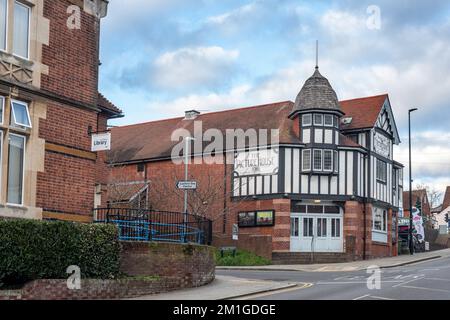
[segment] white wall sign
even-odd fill
[[[257,175],[270,175],[278,173],[278,149],[265,149],[265,150],[242,152],[238,153],[235,159],[234,168],[235,172],[240,176]]]
[[[374,151],[379,154],[387,158],[391,157],[390,156],[390,148],[391,150],[390,143],[390,139],[383,135],[377,132],[375,132],[374,137]]]
[[[108,132],[107,133],[103,133],[95,134],[92,135],[92,140],[91,151],[94,152],[102,151],[106,151],[111,149],[111,134],[112,133]]]

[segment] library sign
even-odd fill
[[[91,151],[94,152],[103,151],[107,151],[111,149],[111,133],[109,132],[104,132],[106,133],[102,133],[92,134],[92,140]]]
[[[259,175],[272,175],[278,173],[278,149],[266,149],[256,151],[242,152],[238,153],[235,159],[234,167],[234,171],[240,176]]]

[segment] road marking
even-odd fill
[[[393,299],[384,297],[376,296],[369,296],[372,298],[382,300],[395,300]]]
[[[291,288],[276,290],[264,293],[259,294],[247,295],[249,296],[242,297],[235,299],[230,299],[233,300],[251,300],[263,297],[280,294],[299,290],[307,289],[313,286],[315,284],[311,283],[297,283],[302,285]]]
[[[318,282],[315,284],[320,285],[318,284],[325,285],[342,284],[367,284],[367,280],[365,281],[349,281],[343,282],[345,281],[326,282]],[[402,281],[400,280],[389,280],[383,281],[382,279],[382,283],[402,283]]]
[[[419,280],[423,279],[424,277],[420,278],[416,278],[408,281],[402,282],[391,287],[393,287],[393,288],[397,287],[402,286],[405,284]]]
[[[353,299],[354,300],[359,300],[363,299],[367,297],[370,297],[370,294],[367,294]]]
[[[429,278],[427,277],[423,279],[428,280],[439,281],[450,282],[450,279],[436,278]]]
[[[432,291],[443,292],[450,293],[450,290],[448,290],[432,288],[419,287],[413,286],[400,286],[403,288],[418,289]]]

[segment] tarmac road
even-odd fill
[[[293,282],[298,283],[299,287],[249,296],[240,299],[259,300],[450,300],[450,257],[437,259],[400,267],[380,269],[380,289],[369,290],[366,280],[374,274],[366,271],[344,272],[314,272],[292,271],[265,271],[243,270],[217,270],[216,274],[248,279],[252,279]]]

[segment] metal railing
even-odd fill
[[[165,242],[186,243],[211,244],[212,240],[212,221],[203,217],[182,213],[141,209],[123,208],[100,208],[94,210],[94,223],[106,223],[117,224],[119,231],[119,239],[123,241],[158,241]]]

